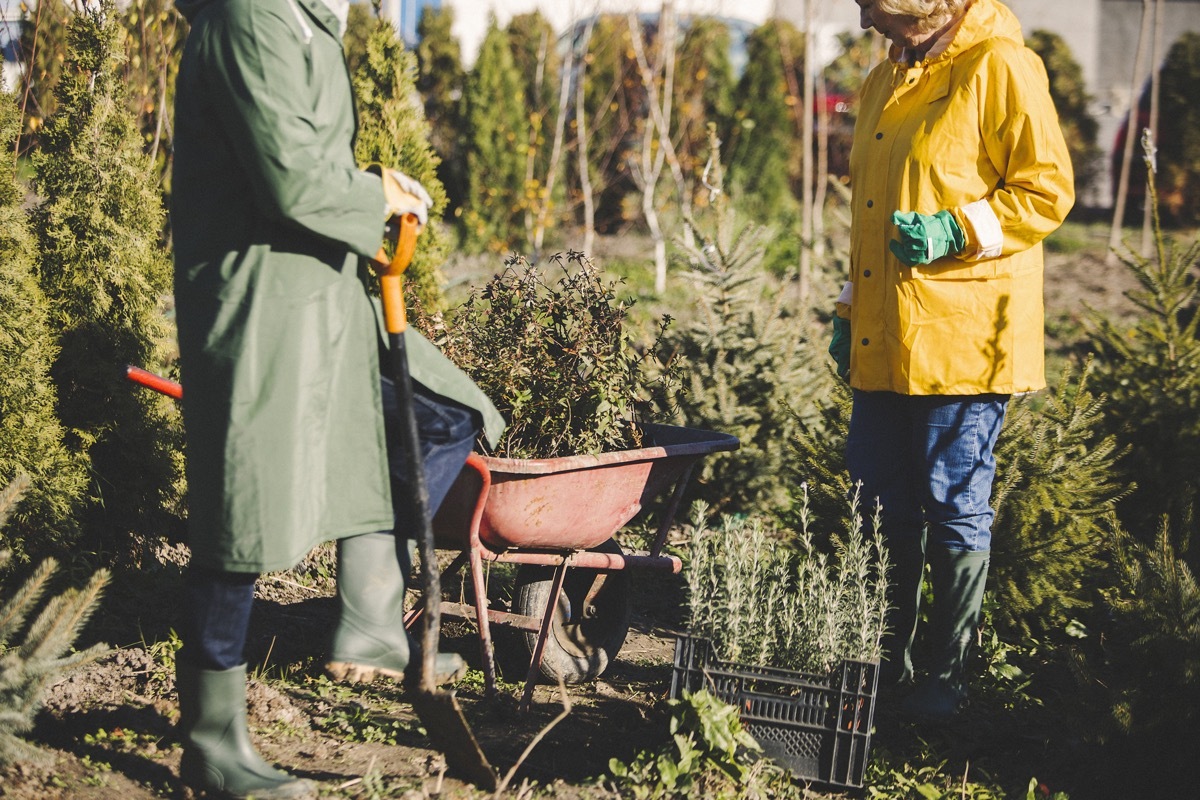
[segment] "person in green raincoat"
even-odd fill
[[[193,789],[233,797],[290,798],[315,796],[315,785],[267,765],[249,740],[246,722],[244,645],[255,583],[259,573],[291,568],[320,542],[338,539],[338,592],[341,610],[328,661],[329,672],[340,679],[401,678],[410,659],[410,643],[400,623],[410,550],[404,540],[412,515],[392,503],[392,482],[403,477],[394,448],[389,469],[388,430],[396,425],[394,391],[380,372],[378,311],[361,276],[361,265],[378,251],[389,219],[408,212],[425,221],[429,197],[420,185],[395,170],[363,171],[354,163],[355,109],[341,42],[349,0],[177,0],[190,25],[177,79],[172,205],[176,302],[186,444],[191,559],[186,580],[177,680],[180,705],[181,779]],[[410,328],[407,337],[431,512],[438,507],[482,427],[493,442],[504,423],[477,387]],[[447,674],[462,668],[455,655],[438,661]]]
[[[989,561],[993,509],[989,506],[996,466],[993,452],[1010,396],[1044,388],[1043,239],[1063,222],[1074,201],[1072,168],[1041,60],[1025,46],[1017,17],[998,0],[857,0],[863,29],[875,28],[892,42],[888,59],[871,70],[861,90],[850,163],[852,198],[850,279],[838,301],[831,352],[852,387],[853,401],[846,450],[848,470],[866,498],[878,498],[892,568],[889,583],[889,632],[885,640],[881,683],[904,686],[914,677],[911,655],[925,564],[929,563],[933,597],[927,675],[901,702],[902,712],[917,719],[943,721],[954,716],[966,698],[966,657],[978,623]]]

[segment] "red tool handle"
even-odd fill
[[[135,366],[127,365],[125,369],[127,379],[146,387],[178,400],[182,398],[183,393],[182,386],[176,382]]]

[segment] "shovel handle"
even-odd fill
[[[401,334],[408,328],[404,302],[402,278],[414,255],[419,226],[418,218],[413,214],[404,214],[398,219],[399,229],[397,244],[393,255],[389,260],[382,247],[374,259],[380,267],[380,284],[385,323],[388,333]]]

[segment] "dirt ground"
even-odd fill
[[[321,674],[324,647],[337,615],[332,580],[322,579],[320,560],[332,561],[330,551],[310,559],[307,571],[269,575],[260,583],[246,656],[252,676],[247,694],[252,735],[266,758],[320,784],[322,797],[479,797],[487,795],[445,773],[445,759],[432,747],[402,688],[386,681],[367,686],[336,685]],[[171,647],[179,569],[162,564],[117,576],[85,638],[115,644],[110,654],[67,675],[49,689],[31,740],[45,749],[44,763],[18,765],[0,773],[0,797],[27,800],[81,798],[121,800],[186,796],[177,778],[180,750],[172,729],[177,717]],[[472,624],[451,618],[444,620],[442,649],[462,653],[473,669],[456,690],[461,707],[486,757],[508,783],[508,796],[599,797],[610,794],[594,780],[606,773],[609,758],[628,759],[663,742],[666,732],[661,700],[667,696],[682,594],[679,576],[644,573],[631,590],[631,629],[618,659],[593,683],[567,687],[571,710],[523,760],[521,751],[564,709],[558,686],[538,685],[529,712],[517,711],[524,676],[502,658],[501,688],[496,698],[485,699],[477,637]],[[447,600],[460,591],[457,581],[445,591]]]
[[[324,648],[337,613],[329,552],[297,571],[268,577],[261,581],[246,658],[254,675],[249,688],[249,719],[254,738],[264,755],[295,773],[319,781],[322,797],[470,798],[485,795],[445,773],[445,760],[432,748],[401,688],[391,685],[348,687],[333,684],[320,673]],[[0,771],[0,797],[18,800],[90,799],[125,800],[184,796],[177,778],[180,750],[172,730],[177,714],[173,683],[174,598],[178,596],[179,568],[168,557],[116,575],[101,608],[80,643],[110,642],[113,652],[51,686],[31,740],[45,749],[46,759]],[[563,708],[558,687],[538,686],[531,712],[516,711],[523,675],[508,674],[498,698],[484,699],[477,638],[471,625],[451,620],[444,625],[443,648],[463,653],[473,670],[456,692],[485,755],[507,781],[509,796],[579,798],[615,796],[601,783],[611,758],[630,760],[640,751],[657,748],[666,738],[665,698],[669,689],[675,632],[682,626],[683,590],[679,576],[646,573],[632,584],[632,628],[618,659],[593,683],[568,688],[572,710],[525,758],[521,752]],[[1046,297],[1052,350],[1065,343],[1053,338],[1079,329],[1087,303],[1122,317],[1132,308],[1121,294],[1134,286],[1125,268],[1104,265],[1101,227],[1076,229],[1077,248],[1047,255]]]

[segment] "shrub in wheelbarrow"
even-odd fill
[[[552,256],[548,268],[540,268],[515,255],[507,259],[502,270],[483,286],[474,288],[462,305],[443,314],[416,320],[423,332],[487,394],[508,422],[504,435],[488,455],[516,459],[540,459],[618,451],[642,446],[641,421],[667,416],[680,383],[674,362],[664,356],[662,340],[672,318],[663,315],[649,343],[638,342],[628,320],[634,301],[617,296],[618,283],[605,281],[599,269],[581,252]]]
[[[418,319],[418,326],[489,395],[509,423],[503,439],[484,456],[493,482],[477,532],[484,545],[499,551],[509,547],[558,551],[590,550],[625,559],[612,535],[682,472],[682,462],[713,450],[737,447],[732,437],[646,423],[646,419],[670,405],[679,384],[674,366],[660,354],[662,335],[671,318],[663,316],[645,343],[631,329],[629,316],[633,301],[618,297],[617,290],[582,253],[554,256],[543,270],[514,255],[488,283],[473,290],[463,304],[437,317]],[[540,664],[544,678],[577,682],[598,676],[621,646],[628,628],[628,575],[621,569],[570,568]],[[524,617],[542,617],[552,594],[552,569],[544,562],[518,567],[511,610]],[[469,503],[454,503],[454,492],[438,517],[469,515]],[[523,634],[527,655],[535,650],[538,634],[527,630]],[[466,529],[473,523],[460,520],[441,528]]]
[[[872,727],[885,618],[888,562],[877,519],[870,534],[865,531],[855,498],[851,500],[848,530],[835,540],[832,556],[819,550],[802,512],[799,532],[779,531],[760,519],[727,516],[711,525],[705,505],[697,503],[692,522],[691,556],[685,570],[688,591],[690,635],[678,637],[671,691],[673,699],[704,688],[737,707],[747,731],[762,746],[763,752],[801,778],[841,788],[859,788],[863,783]]]

